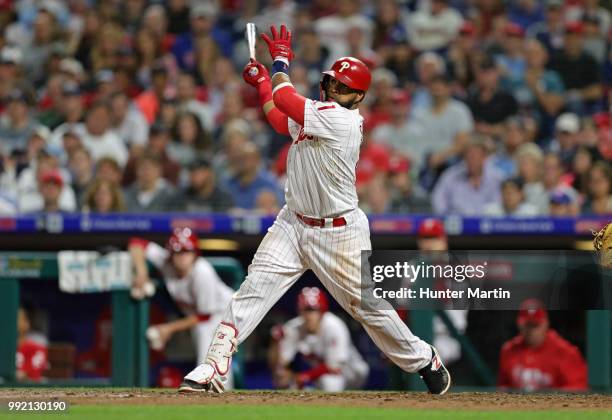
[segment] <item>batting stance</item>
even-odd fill
[[[147,260],[160,271],[164,279],[165,286],[170,296],[185,316],[180,319],[150,327],[147,331],[147,337],[154,349],[161,350],[176,332],[191,329],[196,346],[198,363],[204,363],[214,332],[224,313],[234,291],[222,281],[210,263],[199,255],[198,237],[190,228],[176,228],[164,247],[140,238],[131,238],[128,249],[134,262],[135,274],[132,285],[136,288],[143,288],[150,283],[146,262]],[[230,376],[227,381],[232,382]]]
[[[269,351],[269,359],[274,375],[274,383],[279,388],[301,388],[312,386],[323,391],[338,392],[347,389],[360,389],[365,382],[369,373],[369,367],[351,341],[349,329],[339,317],[328,311],[328,301],[323,291],[315,287],[302,289],[298,297],[297,304],[299,316],[273,328],[272,333],[273,342]],[[306,365],[307,369],[299,369],[300,360],[302,366]]]
[[[230,369],[232,355],[238,344],[246,339],[268,311],[307,269],[311,269],[330,293],[347,312],[361,323],[375,343],[394,363],[407,372],[419,372],[431,393],[444,394],[450,386],[450,376],[433,347],[412,334],[389,304],[389,310],[367,310],[361,302],[361,250],[371,250],[368,219],[359,208],[355,185],[355,169],[362,140],[362,120],[358,107],[370,85],[371,78],[368,68],[360,60],[350,57],[339,58],[329,71],[324,72],[320,85],[321,101],[307,99],[297,93],[288,76],[289,65],[293,57],[290,32],[282,25],[279,32],[272,26],[272,39],[263,34],[273,60],[272,79],[263,65],[253,60],[244,68],[243,77],[247,83],[257,88],[261,104],[269,122],[277,132],[291,136],[293,141],[287,160],[286,204],[262,241],[248,270],[248,276],[233,298],[214,336],[205,362],[188,374],[179,388],[180,392],[206,391],[223,392],[224,380]]]

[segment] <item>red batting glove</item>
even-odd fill
[[[269,73],[265,66],[252,59],[245,67],[242,74],[246,83],[254,87],[258,90],[259,98],[261,106],[262,106],[269,101],[272,100],[272,88]]]
[[[272,40],[263,32],[261,36],[263,40],[267,43],[271,58],[275,61],[279,59],[284,60],[288,63],[293,59],[294,55],[291,49],[291,38],[292,36],[291,31],[287,30],[286,26],[283,24],[280,29],[280,34],[278,34],[276,29],[273,25],[270,29],[272,36]]]
[[[267,82],[270,82],[270,78],[269,73],[265,66],[252,59],[245,67],[242,74],[244,79],[246,83],[258,89],[260,84]]]

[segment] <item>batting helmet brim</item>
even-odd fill
[[[344,74],[341,74],[333,70],[329,70],[327,71],[323,71],[322,74],[330,76],[352,89],[364,92],[364,89],[360,88],[359,83],[353,80],[348,76]]]

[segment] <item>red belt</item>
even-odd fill
[[[346,219],[344,217],[332,218],[313,218],[299,214],[300,213],[295,213],[298,218],[307,225],[315,227],[322,227],[320,228],[329,227],[339,227],[347,225]]]
[[[198,322],[205,322],[210,320],[211,316],[211,314],[203,313],[197,313],[196,315],[198,319]]]

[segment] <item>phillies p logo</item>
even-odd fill
[[[350,67],[350,64],[347,62],[345,61],[341,63],[340,68],[338,71],[341,73],[342,72]]]

